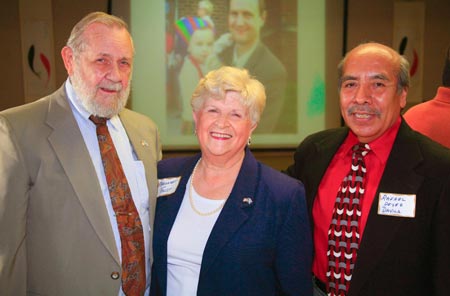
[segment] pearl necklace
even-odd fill
[[[214,214],[221,210],[223,208],[226,201],[225,199],[222,204],[220,206],[213,210],[208,212],[202,212],[197,209],[194,202],[192,195],[192,191],[194,180],[195,173],[198,166],[201,160],[201,157],[196,164],[191,175],[191,180],[189,188],[189,199],[190,205],[193,211],[197,214],[201,216],[209,216]]]

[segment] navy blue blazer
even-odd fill
[[[312,295],[311,271],[312,251],[312,241],[303,185],[298,181],[256,161],[251,152],[247,149],[243,163],[235,184],[213,228],[204,250],[198,286],[197,295],[211,296],[236,295]],[[195,156],[162,160],[158,166],[158,179],[182,176],[178,187],[172,195],[158,197],[154,226],[154,261],[152,270],[151,291],[150,295],[166,295],[167,279],[167,240],[181,204],[186,188],[186,184],[201,154]],[[243,200],[249,196],[253,202],[249,204]]]
[[[366,296],[391,295],[449,295],[448,283],[450,276],[450,150],[413,131],[403,119],[389,156],[372,205],[359,249],[348,296],[362,295]],[[320,183],[329,163],[349,132],[349,128],[345,127],[320,132],[307,137],[298,147],[294,157],[296,162],[288,168],[288,174],[301,180],[306,188],[307,202],[310,213]],[[378,215],[379,196],[380,192],[415,195],[416,202],[415,218]]]

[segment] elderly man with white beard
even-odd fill
[[[134,53],[133,42],[126,24],[119,18],[99,12],[89,14],[76,24],[61,54],[69,77],[57,91],[35,102],[0,112],[0,232],[2,236],[0,243],[0,285],[3,295],[148,295],[151,260],[151,238],[157,189],[156,164],[161,157],[161,146],[156,125],[149,118],[125,108],[129,95]]]

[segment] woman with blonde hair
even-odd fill
[[[158,196],[154,230],[154,263],[152,271],[151,295],[297,295],[312,295],[311,265],[312,243],[306,208],[304,188],[301,183],[257,161],[248,147],[251,135],[258,123],[265,104],[265,92],[262,84],[249,76],[248,71],[230,67],[222,67],[207,74],[198,84],[191,101],[196,132],[201,152],[195,156],[167,159],[158,163]]]

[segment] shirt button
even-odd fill
[[[111,277],[114,281],[115,280],[119,279],[120,274],[118,273],[120,272],[113,272],[111,273]]]

